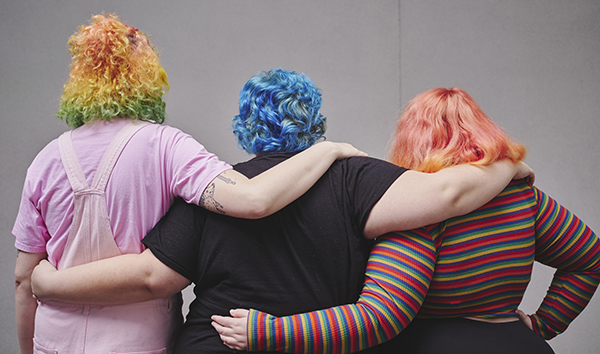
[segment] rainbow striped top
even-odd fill
[[[277,317],[255,310],[250,310],[248,325],[248,351],[280,351],[292,353],[347,353],[363,350],[391,339],[406,327],[413,318],[484,317],[514,316],[530,279],[534,260],[557,269],[546,296],[536,313],[531,316],[535,331],[547,340],[564,331],[570,323],[586,306],[600,282],[600,242],[597,236],[579,219],[541,191],[522,182],[513,182],[493,200],[472,213],[430,226],[409,231],[392,233],[378,238],[369,258],[364,286],[357,303],[286,317]]]

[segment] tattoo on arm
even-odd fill
[[[199,206],[203,207],[208,210],[216,212],[222,214],[226,214],[223,206],[214,199],[215,184],[211,183],[205,190],[201,197],[199,202]],[[235,182],[232,183],[235,184]]]
[[[232,180],[221,175],[218,175],[217,178],[225,182],[225,183],[235,185],[236,183],[236,182]]]

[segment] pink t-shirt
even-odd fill
[[[152,124],[143,128],[134,135],[125,148],[116,163],[106,188],[107,206],[111,226],[117,245],[122,253],[140,253],[144,249],[140,241],[145,235],[167,211],[176,195],[189,202],[197,204],[206,186],[218,175],[231,167],[206,149],[189,135],[169,126]],[[16,237],[15,246],[20,250],[33,253],[47,252],[49,261],[56,266],[62,255],[73,218],[73,193],[60,158],[57,140],[55,139],[38,154],[27,171],[19,212],[12,232]],[[127,119],[114,119],[110,121],[101,121],[75,129],[72,134],[73,143],[79,163],[90,186],[103,154],[118,131],[131,120]]]

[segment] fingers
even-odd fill
[[[533,185],[535,181],[535,174],[532,168],[529,166],[523,162],[522,162],[530,171],[528,175],[525,178],[526,182],[530,185]]]
[[[367,157],[368,155],[368,154],[356,148],[350,144],[345,144],[348,145],[349,151],[348,155],[351,156],[362,156]]]
[[[351,149],[352,153],[352,156],[362,156],[367,157],[368,155],[367,153],[360,150],[354,147],[350,144],[348,144]]]
[[[46,275],[49,271],[56,270],[47,260],[43,259],[33,268],[30,278],[31,282],[31,287],[32,295],[34,299],[42,299],[39,293],[42,283],[46,279]]]
[[[38,263],[39,264],[35,266],[34,271],[36,271],[41,272],[39,271],[48,272],[57,271],[57,270],[47,259],[43,259]]]
[[[246,338],[246,321],[244,317],[244,320],[228,317],[214,315],[210,318],[214,321],[210,324],[215,328],[224,344],[230,348],[236,350],[246,350],[247,345]]]
[[[530,317],[522,311],[520,310],[516,310],[516,312],[519,316],[521,321],[530,329],[533,330],[533,325]]]
[[[230,315],[235,318],[247,318],[249,315],[249,310],[245,309],[234,309],[230,310]]]
[[[330,142],[336,146],[338,150],[338,159],[341,159],[356,156],[363,156],[367,158],[368,154],[356,148],[352,145],[348,143],[344,143]]]
[[[225,316],[214,315],[210,317],[213,321],[224,327],[233,328],[234,328],[238,327],[242,325],[245,326],[245,321],[242,322],[240,318],[237,318]]]
[[[532,185],[535,181],[535,174],[532,168],[525,163],[521,161],[518,165],[518,170],[515,179],[525,179],[528,184]]]

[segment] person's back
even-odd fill
[[[352,158],[335,163],[325,175],[305,194],[287,207],[267,218],[256,220],[237,219],[206,212],[200,208],[177,201],[165,217],[143,241],[156,257],[194,282],[196,299],[191,305],[189,314],[176,342],[176,353],[208,353],[229,352],[210,323],[210,316],[214,314],[226,315],[232,307],[251,307],[281,315],[307,311],[357,301],[371,244],[363,236],[362,230],[371,209],[391,184],[404,170],[382,161],[368,158]],[[267,154],[233,167],[250,177],[286,159],[291,154]]]
[[[382,345],[384,352],[395,353],[401,350],[417,353],[430,353],[445,347],[452,352],[475,352],[482,349],[488,352],[552,352],[543,339],[550,339],[564,331],[571,322],[585,307],[593,295],[600,280],[600,243],[596,235],[575,216],[540,190],[523,182],[514,182],[489,203],[473,212],[424,228],[401,232],[398,236],[430,241],[434,246],[427,256],[431,264],[435,266],[427,292],[421,307],[412,323],[394,339]],[[557,269],[547,295],[536,313],[531,316],[533,331],[520,329],[524,324],[516,320],[519,316],[517,311],[530,279],[534,260]],[[497,342],[487,333],[496,331],[497,338],[512,338]],[[490,348],[490,340],[497,344]]]
[[[168,85],[156,52],[142,32],[119,21],[117,16],[97,15],[70,38],[71,72],[60,99],[61,105],[57,115],[73,129],[47,145],[36,157],[28,169],[19,210],[13,231],[16,237],[15,246],[22,252],[17,260],[18,286],[29,278],[31,259],[47,258],[53,264],[62,269],[115,255],[142,252],[141,238],[164,215],[176,194],[196,203],[205,187],[218,175],[231,167],[217,159],[189,136],[176,129],[151,123],[164,121],[165,107],[162,96]],[[17,324],[22,352],[57,350],[62,353],[164,350],[170,346],[170,336],[181,324],[180,296],[126,307],[103,307],[40,301],[39,305],[26,299],[29,290],[17,287]]]
[[[496,198],[481,208],[464,216],[453,218],[439,224],[411,232],[428,232],[434,242],[437,256],[435,260],[435,269],[426,297],[416,318],[439,318],[461,316],[472,316],[484,318],[513,317],[528,284],[536,254],[536,222],[538,211],[537,189],[524,182],[513,182]]]
[[[107,210],[116,243],[122,253],[139,253],[144,250],[140,240],[158,221],[168,209],[175,195],[181,196],[190,202],[196,202],[205,185],[229,165],[218,161],[214,155],[208,153],[190,136],[172,127],[154,124],[142,128],[132,137],[117,160],[106,187]],[[17,237],[17,248],[29,252],[47,252],[49,261],[55,265],[59,264],[73,218],[73,193],[61,161],[56,139],[43,149],[29,168],[27,182],[24,188],[21,213],[29,217],[37,214],[29,207],[34,205],[39,209],[45,226],[48,230],[48,235],[41,235],[29,218],[18,218],[15,224],[18,235],[27,235],[27,237]],[[73,131],[72,138],[76,156],[85,178],[90,185],[103,154],[118,131],[131,121],[130,119],[114,119],[108,122],[101,121],[79,127]],[[187,166],[206,175],[202,184],[199,178],[196,184],[188,183],[192,175],[183,172]],[[215,163],[204,165],[199,157],[203,156]]]
[[[19,248],[38,247],[46,250],[49,259],[60,269],[120,254],[141,252],[140,238],[158,219],[163,211],[170,205],[173,195],[166,183],[155,183],[153,178],[145,178],[145,172],[157,176],[166,169],[158,148],[165,146],[156,130],[172,133],[175,129],[165,129],[156,125],[130,124],[130,120],[116,120],[82,127],[75,132],[68,132],[59,138],[60,154],[55,143],[50,144],[38,157],[28,171],[28,182],[23,194],[30,197],[23,200],[38,206],[50,237],[47,243],[34,231],[28,233],[29,238],[21,237],[33,225],[20,222],[37,214],[23,211],[15,226]],[[168,347],[173,334],[182,322],[179,308],[182,302],[179,295],[170,299],[159,299],[130,306],[93,306],[69,304],[50,301],[40,301],[36,314],[34,349],[46,348],[75,353],[82,351],[102,353],[108,350],[152,350]],[[130,324],[141,316],[150,324],[142,328]],[[145,153],[140,154],[139,146],[146,147],[147,142],[155,140],[157,149],[142,149]],[[111,230],[120,230],[123,237],[115,238]],[[147,191],[147,183],[158,185],[151,192]],[[113,137],[115,142],[105,155],[106,147]],[[133,143],[129,138],[130,134],[139,135]],[[108,161],[113,161],[119,165],[115,170]],[[71,135],[77,136],[76,145],[71,142]],[[130,337],[137,337],[139,341],[131,342]],[[111,188],[104,187],[109,181]],[[139,179],[148,179],[146,183]]]

